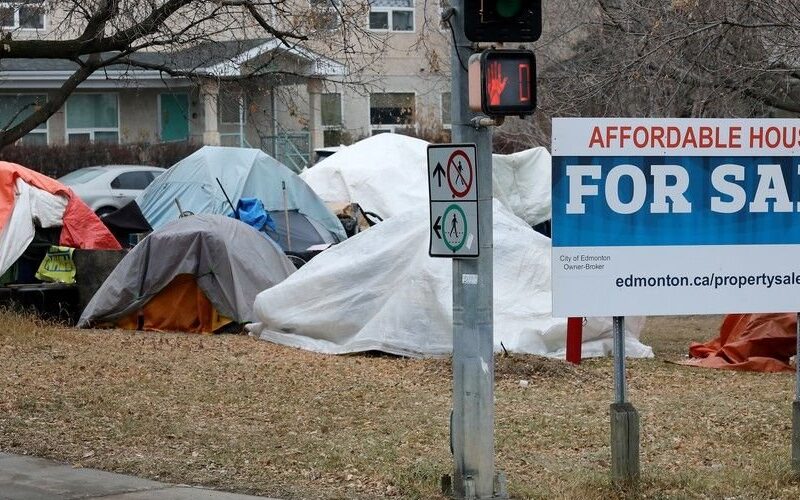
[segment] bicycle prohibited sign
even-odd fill
[[[445,144],[428,146],[428,177],[430,200],[430,240],[429,255],[433,257],[478,257],[478,219],[476,171],[476,149],[474,144]]]

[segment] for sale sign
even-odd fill
[[[577,118],[553,120],[553,231],[553,312],[557,316],[708,314],[738,312],[780,312],[800,310],[800,120],[769,120]]]

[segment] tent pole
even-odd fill
[[[291,251],[291,246],[290,225],[288,211],[288,205],[286,188],[285,181],[282,181],[282,186],[284,207],[285,223],[286,227],[287,249],[289,251]]]

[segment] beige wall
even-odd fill
[[[435,0],[415,0],[415,30],[411,32],[371,32],[370,34],[386,42],[386,49],[381,53],[350,55],[347,61],[351,72],[344,82],[327,82],[324,92],[340,92],[343,96],[343,127],[353,139],[370,135],[369,110],[369,94],[373,92],[412,92],[416,94],[416,108],[418,116],[440,117],[441,93],[449,91],[449,34],[439,28],[439,2]],[[120,95],[120,137],[122,142],[159,141],[158,89],[131,89],[113,90]],[[279,86],[277,102],[278,118],[284,128],[291,130],[307,130],[309,101],[306,85]],[[261,146],[259,137],[272,134],[270,102],[268,89],[250,96],[247,105],[248,126],[246,130],[247,141],[254,147]],[[190,132],[193,140],[201,142],[204,123],[204,108],[195,89],[190,96],[191,115]],[[263,30],[255,29],[241,18],[237,21],[223,20],[222,24],[238,22],[242,29],[221,30],[214,38],[240,38],[243,32],[251,36],[264,36]],[[60,111],[49,120],[50,144],[65,142],[64,111]],[[56,35],[63,38],[72,32],[46,33],[59,25],[62,16],[50,14],[48,29],[37,33],[39,37]],[[334,44],[312,42],[312,49],[336,59]],[[219,133],[238,133],[239,125],[219,123]],[[362,23],[365,30],[368,23],[367,16],[363,15]],[[307,0],[296,0],[307,6]],[[32,32],[26,32],[26,36],[34,36]]]

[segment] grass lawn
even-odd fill
[[[274,345],[244,336],[211,336],[70,330],[0,311],[0,449],[161,480],[285,498],[439,498],[439,478],[452,469],[447,437],[451,379],[449,360],[413,360],[384,356],[323,356]],[[629,396],[641,414],[642,481],[637,491],[615,491],[608,479],[610,457],[608,409],[613,397],[611,359],[589,360],[578,367],[532,356],[497,357],[496,371],[496,465],[506,473],[513,498],[800,498],[800,482],[791,478],[789,467],[793,381],[792,374],[756,374],[689,368],[667,362],[683,358],[690,342],[715,336],[721,317],[650,318],[642,340],[655,348],[656,359],[629,361]]]

